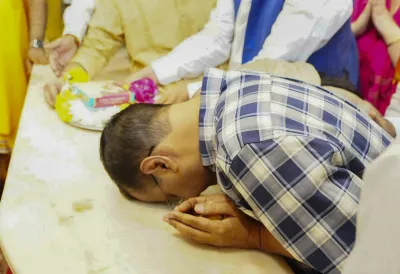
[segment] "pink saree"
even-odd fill
[[[387,47],[383,39],[371,23],[364,34],[357,38],[360,62],[360,88],[364,99],[370,102],[383,114],[384,114],[390,102],[391,97],[396,90],[396,86],[393,82],[394,72],[394,68],[387,50]],[[352,17],[352,23],[360,16],[367,4],[367,0],[354,0],[354,9]],[[400,13],[398,9],[393,17],[396,23],[400,26]],[[386,0],[387,7],[390,8],[390,0]]]

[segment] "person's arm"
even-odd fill
[[[386,7],[386,2],[381,0],[368,0],[371,1],[372,10],[371,17],[373,22],[376,29],[384,40],[388,48],[388,50],[393,66],[396,66],[398,60],[400,56],[400,29],[396,22],[394,21],[392,16],[389,11]]]
[[[67,8],[64,14],[64,20],[65,28],[62,36],[49,44],[45,47],[50,51],[49,56],[50,65],[58,78],[61,75],[68,63],[75,54],[85,35],[89,21],[90,21],[95,4],[95,0],[73,0],[71,6]]]
[[[264,240],[266,245],[263,249],[267,251],[280,254],[283,246],[291,256],[297,260],[310,266],[320,272],[327,273],[331,271],[339,273],[344,261],[347,257],[355,240],[355,223],[360,189],[362,182],[360,178],[347,169],[341,166],[344,160],[339,152],[327,141],[305,136],[288,136],[281,138],[245,145],[233,160],[229,173],[229,179],[235,188],[241,195],[252,210],[255,217],[259,219],[268,230]],[[269,232],[280,243],[268,247]]]
[[[388,52],[392,62],[393,66],[396,66],[397,63],[400,58],[400,40],[388,46]]]
[[[65,27],[64,30],[63,35],[72,35],[77,39],[79,43],[82,43],[83,38],[85,34],[90,20],[95,7],[95,0],[72,0],[70,7],[67,8],[64,13],[64,23]]]
[[[363,34],[366,30],[371,18],[371,14],[372,8],[371,1],[368,1],[367,5],[357,19],[353,22],[351,24],[352,31],[356,37],[358,37]]]
[[[381,35],[384,39],[387,45],[389,55],[392,63],[394,67],[395,67],[400,57],[400,27],[396,24],[392,18],[387,19],[389,22],[388,21],[386,25],[383,21],[386,19],[382,18],[379,22],[381,22],[377,24],[382,24],[383,26],[379,28],[379,31]]]
[[[289,258],[293,258],[290,254],[275,238],[262,223],[247,215],[237,208],[230,198],[223,194],[215,195],[204,195],[197,197],[191,198],[178,205],[175,209],[164,217],[164,221],[176,228],[182,235],[200,243],[228,247],[236,247],[248,249],[258,249],[270,254],[274,254],[284,256]]]
[[[277,59],[282,59],[288,61],[305,61],[316,51],[326,45],[329,41],[351,16],[353,5],[353,0],[328,0],[320,1],[298,0],[286,0],[282,10],[272,28],[271,34],[267,38],[261,51],[255,58],[255,60],[264,58]]]
[[[37,40],[43,42],[45,35],[47,19],[47,0],[30,0],[30,48],[28,54],[30,61],[36,64],[47,64],[48,61],[43,48],[38,48],[37,45],[33,45],[34,41]]]
[[[30,0],[30,39],[31,41],[36,39],[39,40],[44,40],[45,33],[46,29],[47,17],[47,0]]]
[[[101,69],[105,67],[110,59],[122,45],[124,41],[123,34],[123,28],[120,14],[116,6],[114,0],[98,0],[96,3],[96,7],[85,38],[81,46],[74,57],[67,66],[64,72],[69,71],[67,70],[78,65],[88,72],[90,79],[97,74]]]
[[[151,66],[160,84],[166,85],[186,78],[194,78],[203,73],[206,68],[218,66],[229,59],[230,51],[233,37],[234,27],[234,8],[231,0],[218,0],[217,6],[211,14],[209,22],[205,25],[204,29],[197,34],[190,37],[185,40],[179,45],[169,54],[153,62]]]

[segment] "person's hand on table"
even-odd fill
[[[65,74],[75,70],[76,74],[76,70],[81,70],[82,72],[79,71],[79,74],[84,74],[82,78],[82,75],[75,74],[75,77],[79,79],[74,79],[78,82],[86,82],[88,77],[86,72],[84,68],[82,67],[77,63],[69,63],[64,69],[63,74],[57,80],[50,82],[45,85],[43,89],[46,102],[52,107],[54,108],[56,100],[56,98],[58,94],[61,90],[63,85],[64,85],[64,78]]]
[[[366,6],[363,11],[357,19],[356,21],[351,24],[352,26],[352,30],[356,37],[357,37],[363,34],[366,30],[371,19],[372,7],[371,0],[368,0],[368,2]]]
[[[186,86],[174,85],[175,86],[171,86],[164,88],[160,88],[160,93],[159,97],[156,102],[156,103],[161,104],[175,104],[184,102],[190,99],[189,98],[189,97]]]
[[[78,43],[75,37],[71,35],[65,35],[47,45],[46,44],[46,48],[50,50],[49,59],[50,65],[57,77],[61,76],[64,69],[67,64],[75,54],[78,48]]]
[[[63,83],[62,79],[58,79],[54,81],[46,84],[43,89],[44,93],[44,97],[47,104],[53,108],[54,108],[56,102],[56,98],[58,94],[61,90]]]
[[[48,58],[47,58],[45,50],[41,48],[36,48],[30,47],[28,53],[28,58],[33,64],[37,64],[44,65],[48,64]]]
[[[128,84],[128,85],[137,80],[145,78],[149,78],[153,80],[158,85],[160,93],[156,102],[158,104],[175,104],[187,101],[189,98],[187,90],[187,83],[184,81],[177,82],[167,86],[167,87],[162,86],[158,81],[157,75],[156,75],[153,70],[150,66],[144,68],[141,70],[132,74],[124,79],[124,84]]]
[[[230,247],[250,249],[260,249],[260,239],[261,223],[248,216],[242,212],[224,195],[211,195],[209,196],[203,196],[189,199],[178,206],[171,212],[164,216],[164,221],[171,225],[185,237],[199,243],[207,244],[222,247]],[[200,215],[195,217],[194,213]]]

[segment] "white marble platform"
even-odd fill
[[[100,134],[74,128],[61,122],[54,111],[47,107],[42,96],[41,86],[54,77],[48,67],[35,67],[32,76],[6,185],[0,207],[0,243],[10,265],[15,274],[54,274],[63,273],[80,274],[169,273],[173,274],[188,273],[210,274],[225,273],[262,273],[281,274],[292,273],[280,259],[255,251],[221,249],[196,245],[184,240],[162,221],[162,217],[168,210],[164,205],[152,205],[128,201],[123,198],[104,172],[99,159],[98,147]]]

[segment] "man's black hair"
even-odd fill
[[[349,77],[349,74],[347,70],[343,70],[343,75],[339,77],[337,76],[330,76],[325,73],[322,72],[318,72],[320,76],[321,80],[321,86],[330,86],[346,90],[349,92],[354,94],[360,98],[363,99],[361,92],[357,88],[357,87],[353,85]]]
[[[142,190],[146,191],[145,184],[145,176],[140,170],[140,164],[148,155],[152,147],[156,146],[172,131],[168,120],[168,116],[163,114],[169,105],[145,104],[134,104],[112,117],[102,132],[100,143],[100,154],[101,160],[105,169],[111,178],[117,185],[124,196],[128,196],[126,190],[131,189]]]

